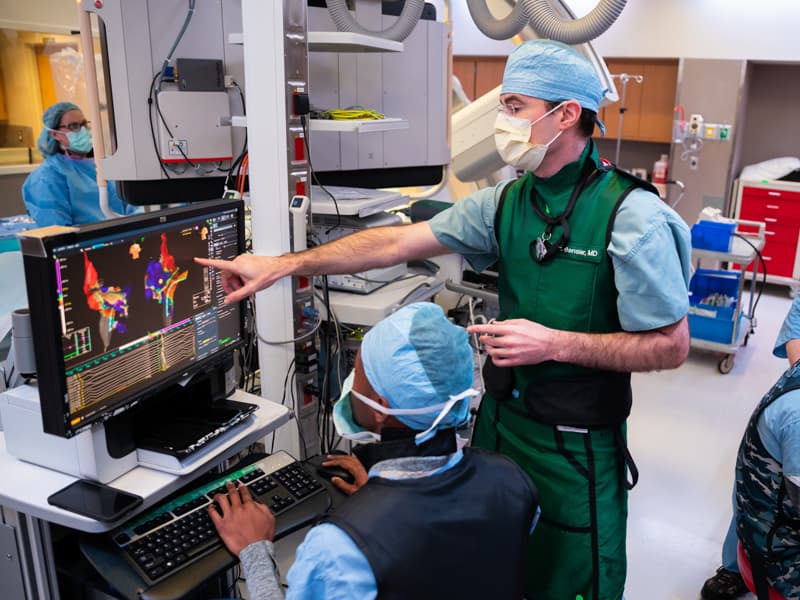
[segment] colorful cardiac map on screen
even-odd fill
[[[100,317],[99,325],[100,335],[104,345],[104,350],[108,348],[112,332],[125,333],[126,326],[117,319],[128,316],[128,304],[129,288],[123,288],[105,285],[99,276],[95,267],[89,258],[88,253],[84,253],[84,259],[85,271],[83,289],[89,308],[99,313]]]
[[[169,253],[166,234],[162,233],[160,257],[158,261],[151,260],[148,265],[144,283],[145,295],[148,300],[155,300],[163,306],[164,326],[171,325],[174,309],[174,295],[178,284],[186,280],[188,276],[188,270],[181,271],[177,266],[174,257]]]

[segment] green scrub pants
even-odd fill
[[[617,440],[625,437],[624,424],[619,439],[613,429],[593,429],[584,433],[541,423],[524,415],[524,405],[517,399],[498,405],[488,393],[483,400],[474,430],[473,445],[501,452],[519,464],[533,480],[538,490],[542,514],[529,542],[527,564],[527,599],[532,600],[620,600],[623,594],[626,572],[626,551],[627,490],[624,482],[625,466]]]

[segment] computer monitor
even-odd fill
[[[232,259],[244,250],[244,210],[240,201],[213,201],[122,218],[74,228],[46,228],[29,232],[21,241],[29,302],[44,432],[68,438],[94,424],[115,417],[135,405],[149,403],[162,391],[231,360],[234,349],[243,343],[243,314],[238,304],[225,305],[220,273],[194,262],[193,256]]]

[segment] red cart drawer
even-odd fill
[[[764,235],[767,242],[784,244],[796,247],[800,233],[800,225],[796,224],[785,224],[783,218],[779,223],[774,219],[767,218],[766,221],[763,217],[761,221],[765,222],[765,228]],[[738,224],[736,230],[740,233],[749,233],[757,235],[759,227],[742,224]],[[759,220],[751,217],[745,217],[749,220]]]
[[[746,220],[764,221],[768,223],[772,222],[793,223],[800,225],[800,202],[777,200],[755,197],[742,197],[738,218]]]
[[[761,252],[768,276],[792,277],[794,268],[796,248],[796,245],[783,244],[773,242],[767,240],[764,247]],[[757,261],[757,257],[747,270],[752,272]],[[759,264],[759,277],[762,272],[762,268]],[[737,264],[735,268],[740,268]]]
[[[763,187],[747,186],[742,187],[742,199],[751,197],[758,198],[793,201],[800,202],[800,191],[777,189],[772,189]]]

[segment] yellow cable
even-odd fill
[[[384,118],[384,115],[374,110],[359,108],[354,108],[352,109],[335,109],[323,111],[320,111],[320,118],[336,120],[379,120]]]

